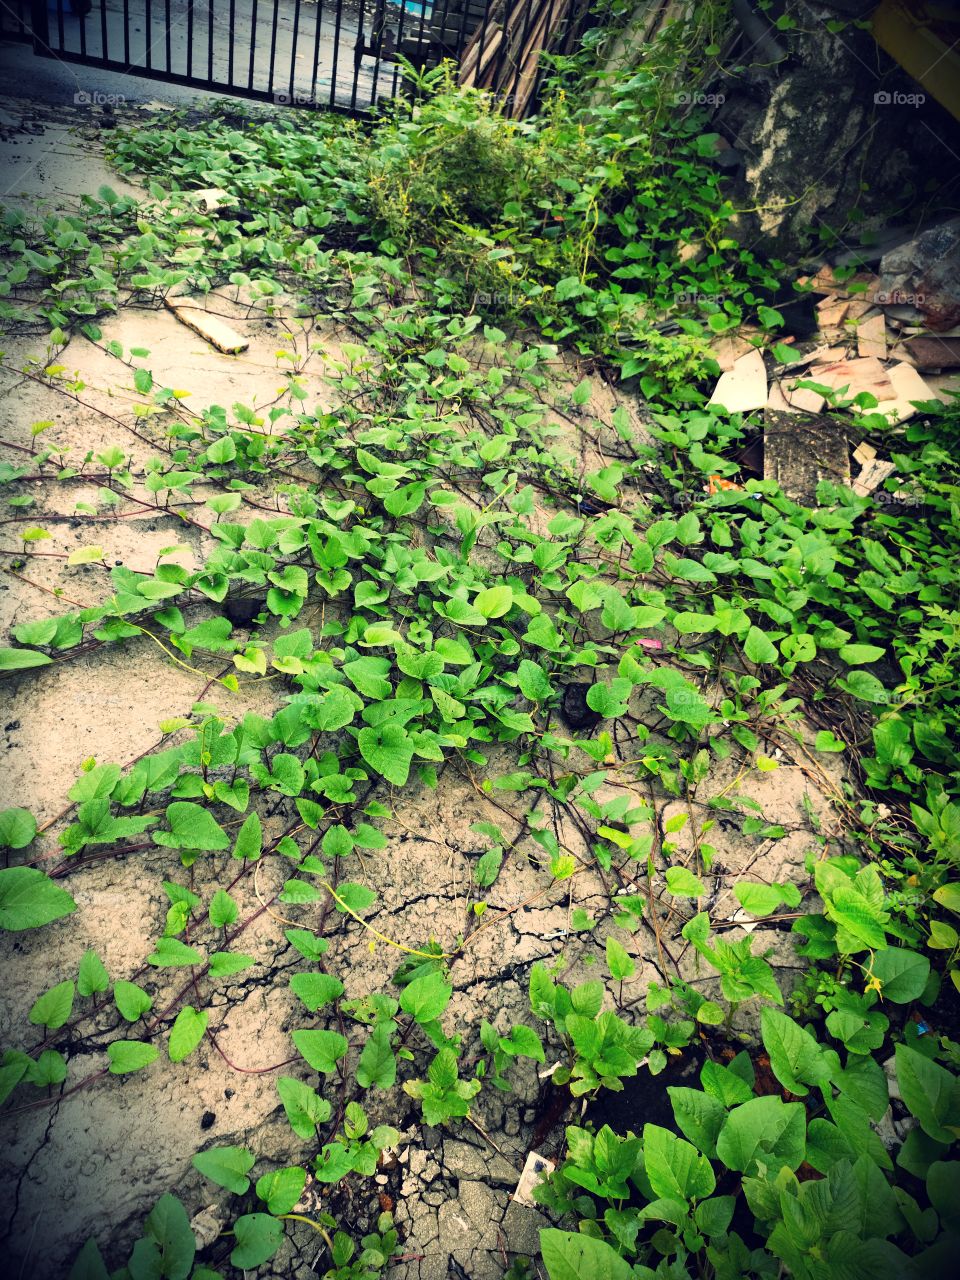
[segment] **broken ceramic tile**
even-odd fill
[[[739,335],[732,335],[724,334],[711,343],[711,353],[723,372],[728,372],[732,370],[737,359],[751,350],[751,344]]]
[[[862,466],[866,465],[869,461],[876,457],[876,450],[868,441],[863,441],[853,450],[853,460],[857,462]]]
[[[782,389],[779,381],[773,380],[770,385],[766,408],[777,412],[788,413],[792,411],[791,406]]]
[[[895,471],[896,465],[892,462],[874,457],[864,465],[859,473],[853,480],[851,487],[856,494],[862,497],[867,496],[880,486],[886,478]]]
[[[818,317],[821,329],[832,328],[839,326],[847,315],[850,304],[848,301],[837,301],[833,299],[831,305],[824,307],[818,311]]]
[[[913,417],[917,411],[912,402],[931,400],[935,398],[931,388],[912,365],[902,362],[888,369],[889,378],[894,394],[883,397],[878,396],[879,404],[873,412],[882,413],[887,416],[894,415],[892,419],[894,424],[899,424]]]
[[[818,366],[811,372],[811,379],[844,394],[842,398],[851,399],[863,392],[871,394],[878,400],[893,399],[896,395],[893,384],[877,357],[843,359],[828,365]]]
[[[907,337],[903,345],[910,363],[920,370],[934,372],[960,367],[960,338],[929,334]]]
[[[849,486],[850,474],[847,429],[841,422],[827,415],[781,414],[767,409],[764,415],[764,479],[775,481],[787,497],[810,508],[816,504],[817,488],[821,480]]]
[[[861,319],[858,323],[856,329],[858,355],[863,358],[872,357],[884,360],[887,354],[886,329],[885,317],[879,312],[877,314]]]
[[[790,406],[795,410],[808,413],[818,413],[823,407],[825,403],[824,395],[805,387],[792,387],[787,389],[787,398]]]
[[[730,413],[739,412],[744,413],[765,407],[767,399],[767,380],[765,366],[760,352],[755,349],[735,360],[732,370],[723,374],[717,384],[709,403],[724,408]]]

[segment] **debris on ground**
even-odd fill
[[[882,305],[906,309],[916,317],[913,323],[922,323],[938,331],[952,328],[960,322],[960,217],[956,217],[923,232],[915,238],[889,251],[882,257],[877,299]]]
[[[709,403],[722,407],[729,412],[749,412],[764,407],[767,400],[767,375],[762,355],[756,348],[735,360],[733,368],[721,376]]]
[[[774,480],[789,498],[806,506],[815,506],[817,501],[817,487],[823,479],[838,484],[850,485],[849,446],[844,425],[828,415],[802,416],[766,409],[764,416],[764,478]]]
[[[249,348],[249,341],[220,319],[199,307],[182,302],[172,302],[165,299],[165,305],[178,320],[225,354],[237,354]]]
[[[513,1196],[513,1202],[531,1207],[537,1207],[532,1194],[537,1185],[556,1168],[555,1162],[547,1158],[536,1151],[529,1151],[520,1178]]]

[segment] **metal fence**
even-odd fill
[[[0,0],[0,38],[30,41],[36,54],[128,75],[148,77],[180,85],[285,104],[322,107],[360,115],[382,99],[397,95],[402,83],[401,57],[420,67],[434,66],[445,57],[459,61],[474,32],[484,23],[496,0]]]

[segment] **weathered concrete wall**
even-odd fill
[[[730,0],[725,17],[719,15],[723,36],[716,59],[691,48],[689,84],[677,85],[713,112],[711,124],[735,153],[721,156],[731,198],[739,211],[735,232],[744,243],[781,256],[839,238],[842,248],[858,246],[862,228],[896,223],[911,229],[930,218],[932,208],[955,208],[960,176],[960,124],[878,46],[868,26],[876,0],[779,0],[764,14],[752,0]],[[605,61],[611,69],[630,64],[629,49],[640,66],[649,37],[688,7],[674,1],[650,0],[637,6],[620,39],[610,45]],[[702,24],[705,10],[694,5],[694,15]],[[787,29],[773,27],[779,17],[787,23]]]

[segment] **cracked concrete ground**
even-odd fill
[[[0,937],[7,980],[0,991],[0,1047],[40,1048],[44,1040],[26,1018],[36,996],[75,970],[86,948],[96,948],[112,977],[142,981],[161,1021],[183,992],[178,971],[145,966],[169,904],[162,880],[188,885],[204,901],[231,880],[255,966],[184,997],[210,1010],[210,1034],[183,1063],[158,1062],[128,1077],[107,1076],[105,1046],[119,1031],[113,1003],[82,1001],[82,1020],[55,1041],[67,1050],[69,1074],[63,1098],[20,1087],[0,1115],[0,1176],[10,1267],[43,1280],[63,1274],[84,1239],[94,1234],[112,1266],[120,1264],[157,1197],[173,1188],[204,1233],[206,1263],[222,1266],[231,1246],[216,1234],[244,1210],[236,1197],[204,1180],[191,1165],[192,1154],[211,1145],[247,1145],[268,1167],[310,1162],[314,1150],[294,1136],[278,1104],[276,1076],[307,1073],[289,1041],[290,1029],[309,1022],[287,982],[306,966],[285,938],[285,927],[318,923],[323,903],[276,904],[284,873],[276,858],[238,872],[226,855],[206,854],[187,871],[172,852],[146,843],[138,852],[88,861],[65,877],[79,909],[45,929]],[[664,953],[688,981],[713,989],[678,933],[693,906],[666,894],[662,845],[679,802],[660,788],[637,785],[622,765],[637,752],[627,720],[616,730],[608,793],[656,809],[656,867],[649,914],[628,930],[609,919],[610,893],[637,894],[637,885],[599,869],[591,850],[591,829],[576,807],[541,799],[533,813],[579,861],[576,876],[558,883],[529,831],[530,799],[483,789],[484,778],[458,763],[441,768],[437,788],[378,793],[392,814],[381,822],[388,845],[353,858],[348,874],[379,894],[369,920],[383,935],[416,949],[433,937],[448,952],[468,938],[449,966],[454,995],[443,1019],[447,1034],[462,1033],[466,1070],[478,1060],[481,1018],[505,1034],[515,1022],[533,1023],[526,992],[534,962],[560,967],[568,985],[604,974],[605,939],[613,932],[637,960],[633,979],[607,986],[606,1006],[640,1019],[648,983],[664,978]],[[441,1129],[425,1127],[405,1094],[369,1092],[363,1099],[373,1122],[396,1125],[402,1140],[371,1181],[351,1176],[339,1189],[307,1188],[317,1205],[358,1236],[390,1205],[401,1230],[400,1257],[389,1274],[400,1280],[446,1280],[458,1267],[473,1280],[501,1277],[515,1255],[535,1255],[544,1216],[510,1198],[530,1148],[560,1157],[564,1125],[580,1117],[581,1102],[564,1098],[534,1061],[520,1059],[511,1075],[512,1093],[484,1088],[467,1123]],[[5,645],[10,627],[103,600],[111,591],[104,570],[64,561],[77,547],[100,544],[109,563],[150,570],[162,548],[176,543],[183,566],[199,564],[214,544],[208,532],[153,506],[142,471],[163,441],[133,417],[132,370],[80,336],[72,340],[59,360],[84,383],[80,400],[15,372],[43,350],[35,340],[8,341],[0,382],[0,436],[5,460],[19,465],[30,457],[32,421],[55,423],[41,438],[81,457],[120,444],[135,480],[122,506],[90,515],[75,505],[96,500],[103,478],[82,475],[66,484],[26,478],[6,491],[33,498],[22,523],[48,526],[52,536],[21,570],[0,577],[0,636]],[[222,667],[211,657],[186,670],[143,637],[15,676],[1,685],[4,778],[0,805],[28,804],[44,828],[33,853],[56,868],[68,790],[86,758],[124,763],[180,739],[159,727],[203,698],[231,721],[251,710],[270,716],[284,690],[271,684],[244,684],[237,695],[209,683]],[[746,769],[733,759],[715,764],[700,794],[725,794],[732,807],[719,813],[695,806],[686,827],[672,835],[674,861],[690,856],[711,817],[723,819],[708,834],[716,850],[710,889],[715,926],[738,930],[731,888],[738,876],[810,885],[803,857],[838,829],[837,788],[842,772],[809,755],[802,742],[783,735],[767,749],[783,753],[775,773]],[[211,300],[251,341],[243,357],[218,356],[167,312],[126,308],[104,326],[104,337],[150,348],[153,371],[190,394],[184,413],[213,403],[270,405],[282,384],[275,354],[280,323],[220,297]],[[376,945],[350,917],[329,913],[327,966],[353,998],[390,987],[401,955],[389,945]],[[305,1280],[317,1274],[318,1239],[308,1226],[292,1225],[285,1249],[256,1274]],[[509,851],[496,883],[482,894],[473,882],[474,864],[487,843],[471,827],[479,821],[500,825]],[[611,394],[604,388],[582,435],[567,421],[568,440],[593,468]],[[302,366],[315,395],[325,394],[324,362],[336,358],[338,335],[319,330]],[[757,927],[754,947],[786,971],[795,963],[784,931]],[[629,709],[634,723],[655,723],[655,695],[636,694]],[[743,832],[743,819],[757,810],[784,835]],[[22,549],[9,521],[0,540],[8,567]],[[488,774],[508,772],[516,757],[505,747],[494,753]],[[268,836],[281,834],[279,815],[262,808]],[[583,756],[556,765],[587,773],[596,766]],[[278,483],[264,483],[254,497],[270,506]],[[415,1044],[415,1075],[429,1058],[427,1043]],[[547,1038],[547,1069],[561,1053],[555,1037]],[[585,912],[595,926],[577,929],[573,912]]]

